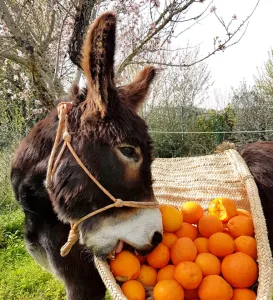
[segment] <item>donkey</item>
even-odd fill
[[[68,300],[103,299],[105,295],[105,287],[92,261],[92,253],[102,258],[115,251],[121,251],[124,241],[141,254],[148,253],[162,241],[162,223],[159,208],[146,209],[132,208],[113,208],[86,220],[79,226],[80,240],[66,257],[60,257],[60,248],[66,241],[70,227],[69,222],[73,223],[91,212],[113,203],[83,171],[69,151],[65,151],[52,178],[50,194],[46,188],[45,183],[47,167],[58,124],[57,110],[53,109],[47,117],[38,123],[21,142],[13,159],[11,175],[12,185],[17,199],[25,214],[25,240],[28,251],[39,264],[60,278],[65,284]],[[82,91],[75,85],[65,100],[73,103],[68,116],[69,120],[68,129],[72,137],[71,144],[86,167],[105,188],[115,197],[123,200],[143,202],[156,202],[153,192],[151,171],[152,155],[152,144],[146,124],[137,113],[139,108],[144,101],[151,83],[157,72],[153,67],[146,67],[138,75],[134,81],[127,85],[119,87],[115,86],[114,65],[116,18],[113,13],[109,12],[100,16],[89,29],[83,45],[81,66],[87,79],[87,89]]]
[[[123,240],[143,254],[150,251],[162,241],[162,226],[159,209],[151,209],[115,208],[101,213],[83,222],[80,226],[80,243],[74,245],[70,253],[65,257],[60,257],[60,248],[66,241],[70,227],[69,222],[73,223],[84,216],[111,203],[110,199],[94,184],[75,161],[70,152],[65,151],[53,177],[50,196],[44,184],[46,176],[47,167],[58,124],[57,109],[53,110],[47,117],[38,123],[23,140],[16,151],[12,165],[11,178],[15,195],[25,214],[25,240],[28,251],[39,264],[56,275],[64,282],[68,300],[103,299],[105,294],[105,288],[92,261],[92,253],[104,258],[113,251],[121,251]],[[91,27],[85,39],[82,54],[82,68],[87,79],[87,89],[82,91],[75,84],[65,100],[73,103],[72,109],[69,113],[69,131],[72,135],[72,145],[84,164],[108,191],[120,199],[143,202],[155,201],[152,186],[151,166],[152,160],[152,143],[145,123],[136,112],[145,100],[150,85],[157,72],[153,67],[145,67],[131,84],[119,87],[115,86],[114,75],[114,60],[116,19],[113,13],[105,13],[97,19]],[[240,150],[254,177],[258,187],[267,223],[272,251],[273,241],[272,213],[273,209],[273,142],[251,144]]]
[[[238,149],[238,151],[241,155],[245,161],[249,168],[249,169],[253,176],[257,186],[262,205],[267,227],[269,241],[272,255],[273,253],[273,142],[269,141],[259,141],[259,142],[248,144]]]

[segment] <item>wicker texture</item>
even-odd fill
[[[257,296],[257,300],[272,300],[273,290],[273,262],[268,239],[266,225],[260,200],[255,182],[247,166],[241,156],[234,150],[229,150],[219,154],[198,157],[163,159],[156,159],[153,164],[152,170],[154,181],[154,192],[160,204],[168,204],[174,206],[179,207],[186,201],[197,201],[205,210],[212,199],[220,196],[232,198],[237,204],[238,208],[242,208],[251,211],[254,223],[255,233],[255,237],[257,241],[259,270],[259,283]],[[100,274],[106,286],[114,300],[122,300],[126,299],[111,273],[108,264],[100,260],[95,257],[95,263]]]

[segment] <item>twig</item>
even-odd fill
[[[53,11],[51,17],[51,22],[49,28],[49,29],[44,40],[43,45],[44,46],[46,47],[48,43],[49,43],[51,39],[52,33],[53,32],[56,18],[55,19],[56,13],[57,12]],[[61,30],[62,32],[62,29]]]
[[[4,51],[0,52],[0,57],[2,57],[8,59],[25,66],[27,67],[28,65],[27,60],[12,54],[9,52],[2,52]]]
[[[196,1],[195,0],[191,0],[188,2],[182,7],[175,12],[171,13],[171,5],[169,5],[155,23],[157,25],[167,13],[169,8],[170,10],[170,14],[169,15],[160,26],[159,26],[152,32],[143,40],[140,43],[138,47],[136,47],[134,51],[129,55],[123,61],[118,69],[117,74],[119,76],[131,60],[137,55],[144,45],[148,42],[159,32],[170,22],[173,16],[185,10],[192,4]]]
[[[60,32],[58,41],[57,52],[55,68],[53,79],[53,81],[54,83],[57,77],[59,66],[60,54],[59,56],[60,51],[60,47],[61,43],[62,35],[65,22],[69,14],[69,12],[67,12],[64,18],[62,23]],[[69,9],[73,8],[72,7],[71,5]]]
[[[71,5],[68,10],[64,5],[61,4],[59,0],[55,0],[58,4],[59,5],[64,9],[64,12],[65,10],[67,14],[68,14],[74,19],[75,16],[72,14],[71,13]],[[72,6],[73,8],[73,4],[72,2]]]
[[[242,36],[237,41],[230,45],[227,45],[230,40],[236,35],[245,24],[248,21],[255,11],[260,1],[261,0],[258,0],[254,8],[251,13],[241,24],[235,31],[233,34],[229,35],[225,42],[221,44],[213,51],[209,53],[209,54],[198,60],[189,64],[178,64],[166,63],[151,61],[135,61],[127,62],[127,65],[132,64],[142,64],[142,65],[147,63],[150,64],[154,64],[166,66],[179,67],[190,67],[205,60],[219,51],[223,51],[226,48],[237,43],[241,40],[243,35],[245,34],[246,30],[244,32]]]

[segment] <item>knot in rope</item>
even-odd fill
[[[57,110],[59,118],[60,119],[65,115],[67,115],[69,113],[73,106],[73,103],[71,102],[60,102],[57,107]]]
[[[116,207],[123,207],[124,205],[124,201],[120,199],[116,199],[115,206]]]
[[[70,251],[72,247],[77,241],[79,238],[78,228],[76,226],[72,226],[71,230],[69,232],[68,238],[66,244],[61,248],[60,253],[62,257],[66,256]]]
[[[66,130],[63,134],[63,140],[70,143],[71,141],[71,136]]]

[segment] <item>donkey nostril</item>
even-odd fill
[[[159,245],[162,241],[162,234],[159,232],[155,232],[152,238],[152,245],[155,246]]]

